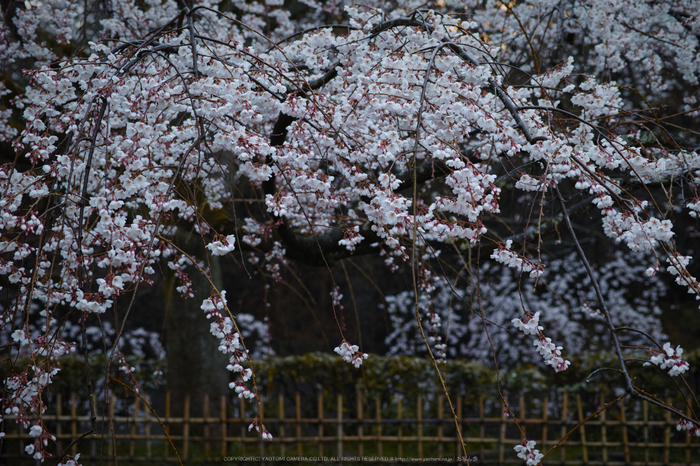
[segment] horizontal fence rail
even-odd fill
[[[174,416],[170,395],[166,393],[159,422],[153,414],[148,399],[111,399],[108,412],[98,420],[97,433],[71,443],[92,428],[89,416],[79,414],[78,398],[55,396],[54,411],[43,416],[42,420],[56,437],[62,449],[70,445],[70,454],[81,453],[81,464],[109,464],[115,460],[133,463],[178,462],[178,455],[185,465],[191,460],[272,462],[282,459],[333,463],[338,460],[388,463],[417,458],[443,463],[521,464],[512,448],[525,438],[537,441],[537,448],[544,453],[556,445],[544,464],[665,465],[700,465],[700,440],[676,428],[677,420],[668,412],[638,401],[620,402],[590,418],[576,429],[580,423],[601,409],[601,401],[592,407],[576,394],[562,393],[555,402],[545,397],[536,400],[521,394],[509,402],[510,411],[504,409],[502,401],[470,396],[453,396],[450,405],[444,395],[418,396],[413,400],[367,394],[358,389],[353,397],[341,394],[306,397],[300,394],[279,395],[259,400],[264,425],[273,435],[272,440],[262,441],[255,430],[248,431],[254,415],[254,406],[237,399],[233,403],[226,397],[212,401],[205,395],[195,407],[188,396],[179,407],[180,415]],[[13,459],[12,464],[30,460],[23,447],[35,440],[17,429],[12,416],[6,416],[0,460]],[[460,427],[467,451],[462,448],[455,425]]]

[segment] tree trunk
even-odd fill
[[[218,341],[210,332],[210,324],[200,307],[204,299],[210,296],[211,286],[208,280],[194,267],[189,267],[187,271],[192,284],[194,298],[183,299],[176,290],[178,283],[173,273],[167,278],[164,291],[165,305],[167,367],[167,380],[168,388],[171,393],[171,413],[175,416],[182,415],[185,397],[190,395],[190,416],[201,416],[203,407],[202,403],[204,394],[208,394],[210,402],[218,404],[222,395],[228,395],[229,372],[225,369],[228,361],[225,355],[218,350]],[[202,257],[206,253],[201,238],[194,238],[185,244],[185,249],[196,257]],[[221,285],[221,273],[218,256],[211,256],[212,280],[219,290]]]

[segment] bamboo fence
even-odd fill
[[[537,448],[544,453],[555,447],[543,464],[575,465],[700,465],[700,440],[676,429],[677,419],[653,406],[633,400],[626,404],[622,401],[590,418],[578,428],[579,423],[598,411],[603,404],[599,401],[592,407],[577,394],[561,393],[554,402],[545,397],[536,401],[521,394],[508,403],[515,419],[503,409],[502,401],[468,396],[453,396],[454,417],[445,396],[417,396],[416,400],[367,394],[357,389],[354,397],[340,394],[305,397],[301,394],[279,395],[259,401],[265,427],[275,436],[269,441],[262,441],[256,431],[249,432],[255,406],[225,397],[215,401],[205,395],[198,409],[194,411],[190,398],[185,399],[179,416],[172,415],[170,394],[166,393],[159,423],[142,399],[121,400],[123,405],[115,410],[119,400],[111,400],[109,414],[98,420],[98,433],[84,438],[70,447],[70,454],[81,452],[81,464],[111,464],[115,461],[150,464],[183,462],[242,462],[311,461],[331,464],[340,460],[389,463],[421,458],[424,462],[490,464],[521,464],[512,448],[521,443],[523,436],[537,442]],[[64,448],[91,428],[90,417],[80,414],[76,394],[69,401],[57,396],[54,413],[44,415],[42,419]],[[33,440],[24,432],[13,431],[13,416],[5,416],[0,461],[18,465],[22,458],[29,459],[22,449]],[[461,447],[455,425],[460,427],[466,446],[466,453]],[[165,431],[178,452],[169,444]]]

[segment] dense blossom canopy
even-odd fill
[[[688,369],[680,347],[655,342],[663,336],[649,294],[634,300],[600,278],[625,268],[629,282],[646,280],[655,296],[664,292],[653,276],[664,271],[691,294],[700,294],[700,285],[687,269],[692,259],[676,242],[675,218],[694,217],[700,212],[698,143],[700,54],[700,3],[696,0],[638,1],[578,0],[391,2],[300,1],[293,10],[274,0],[227,5],[214,2],[33,0],[3,8],[0,29],[0,139],[6,143],[0,175],[0,273],[8,304],[2,308],[2,341],[31,362],[7,378],[1,408],[19,419],[37,441],[25,451],[41,460],[52,437],[37,420],[47,408],[40,398],[79,339],[63,317],[72,311],[87,316],[110,312],[118,297],[131,295],[163,268],[174,271],[182,297],[194,296],[187,266],[210,277],[213,257],[234,254],[280,278],[280,266],[296,260],[328,269],[349,256],[381,254],[389,271],[410,268],[414,287],[387,299],[397,332],[386,340],[389,345],[414,345],[405,339],[408,328],[437,359],[459,354],[488,358],[494,343],[487,332],[519,332],[527,343],[509,358],[540,361],[556,372],[569,368],[563,320],[551,312],[570,286],[579,290],[565,298],[578,317],[598,322],[585,327],[617,354],[627,393],[638,394],[626,369],[618,325],[639,329],[626,343],[642,348],[648,362],[677,377]],[[225,292],[212,284],[212,293],[200,306],[235,378],[230,387],[239,397],[256,399],[241,320],[229,312]],[[600,219],[599,235],[621,245],[612,265],[593,271],[570,220],[583,211]],[[336,353],[358,368],[367,356],[339,330]],[[543,459],[534,442],[525,439],[515,452],[530,465]],[[116,329],[109,355],[125,373],[131,371],[120,350],[121,329]],[[207,246],[197,255],[180,246],[183,236],[200,235]],[[461,310],[450,336],[440,336],[441,318]],[[505,270],[500,282],[479,289],[478,276]],[[676,412],[685,428],[698,430],[699,424],[682,409]],[[564,251],[540,246],[563,235],[570,246]],[[511,299],[492,316],[487,309],[500,299]],[[338,307],[343,296],[333,288],[333,307]],[[259,419],[250,426],[270,437]],[[536,290],[546,282],[550,295]]]

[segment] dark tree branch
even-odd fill
[[[575,244],[580,259],[584,266],[593,286],[600,305],[604,312],[605,320],[611,335],[614,348],[616,354],[620,365],[620,369],[625,381],[626,392],[636,397],[639,391],[634,387],[632,379],[627,370],[616,328],[612,320],[612,317],[596,278],[583,250],[580,245],[572,225],[570,221],[564,200],[558,188],[559,187],[555,187],[555,191],[561,208],[564,220]]]

